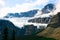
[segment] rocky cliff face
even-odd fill
[[[54,16],[48,26],[55,27],[56,27],[60,26],[60,11],[58,14]]]
[[[38,17],[40,18],[36,18],[34,19],[28,20],[28,22],[37,23],[48,23],[51,18],[52,17],[43,17],[45,18]]]
[[[60,40],[60,12],[58,12],[58,14],[54,16],[53,17],[48,25],[48,27],[44,30],[36,35],[41,36],[47,37],[54,38],[57,40]]]

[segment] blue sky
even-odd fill
[[[34,2],[37,0],[5,0],[6,6],[12,7],[16,5],[17,4],[21,4]],[[54,0],[48,0],[47,4],[48,3],[54,3],[56,1]],[[40,6],[45,6],[43,4],[41,5],[35,6],[38,8],[42,7]],[[46,0],[44,0],[44,1],[45,1]]]
[[[55,3],[57,1],[53,0],[0,0],[0,12],[1,16],[0,17],[2,17],[8,13],[12,12],[13,13],[18,12],[18,13],[27,11],[35,9],[41,9],[42,8],[49,3]],[[3,16],[3,14],[4,14],[4,15]]]
[[[22,4],[27,3],[31,3],[31,1],[34,2],[37,0],[5,0],[6,4],[6,6],[10,6],[11,7],[16,5],[14,4]]]

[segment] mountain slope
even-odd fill
[[[45,23],[49,23],[47,22],[52,18],[52,14],[54,13],[52,13],[55,9],[55,8],[54,4],[47,4],[45,7],[40,10],[39,9],[36,15],[35,15],[33,19],[28,20],[28,22],[31,22],[36,23],[34,22],[39,23],[43,23],[41,22]]]
[[[41,36],[47,37],[54,38],[57,40],[60,40],[60,11],[57,15],[53,16],[53,17],[47,28],[41,32],[36,35]]]
[[[14,24],[13,25],[10,21],[6,20],[1,20],[0,18],[0,34],[1,32],[0,36],[0,40],[5,39],[3,40],[7,40],[7,38],[9,38],[11,40],[12,38],[14,27],[15,27]],[[7,36],[8,36],[8,37],[7,37]]]

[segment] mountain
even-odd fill
[[[53,11],[55,7],[54,4],[47,4],[45,7],[40,10],[37,9],[28,11],[27,12],[15,13],[9,13],[3,18],[7,18],[13,23],[17,26],[21,27],[26,24],[29,24],[30,22],[34,24],[35,25],[34,23],[41,23],[48,24],[48,22],[49,22],[51,18],[51,14],[49,14]],[[51,12],[49,13],[45,12],[46,11],[47,11]],[[49,10],[47,10],[47,9],[48,9]],[[45,10],[45,11],[44,11],[44,10]]]
[[[42,10],[43,15],[45,13],[49,13],[54,10],[55,10],[55,8],[54,4],[50,3],[51,4],[47,4]]]
[[[12,38],[13,36],[12,37],[14,28],[15,27],[14,24],[13,25],[10,21],[6,20],[1,20],[0,18],[0,40],[5,39],[5,40],[9,39],[12,40]]]
[[[31,22],[36,23],[34,22],[39,23],[48,23],[49,21],[52,17],[53,12],[52,14],[51,11],[52,13],[55,9],[55,8],[54,4],[48,4],[43,8],[41,9],[43,10],[39,10],[35,16],[33,16],[35,17],[29,20],[27,21],[29,22]]]
[[[23,37],[28,35],[32,35],[36,34],[38,29],[37,30],[37,26],[31,25],[25,25],[21,28],[19,28],[16,26],[11,22],[7,20],[0,19],[0,40],[19,40],[21,36],[22,37],[23,35]],[[43,29],[39,30],[40,31]]]
[[[24,28],[21,28],[22,29],[18,28],[18,27],[14,26],[14,24],[11,22],[7,20],[2,20],[2,19],[0,19],[0,40],[45,40],[45,39],[49,39],[49,40],[55,40],[51,38],[46,38],[46,37],[38,37],[38,36],[31,35],[30,37],[29,35],[24,36],[24,33],[26,34],[27,33],[27,34],[30,34],[33,33],[34,34],[34,32],[36,32],[36,25],[35,28],[34,27],[33,25],[27,25]],[[32,27],[30,28],[30,27]],[[25,31],[25,32],[24,32]]]
[[[37,13],[38,9],[34,10],[31,10],[26,12],[16,13],[9,13],[3,18],[10,18],[19,17],[17,18],[24,17],[32,17]]]
[[[36,18],[28,20],[28,22],[37,23],[46,23],[47,24],[51,18],[52,17],[47,17],[43,18],[39,17],[40,18]]]
[[[19,28],[16,26],[11,22],[7,20],[4,20],[0,19],[0,40],[18,40],[18,38],[22,35],[23,36],[24,35],[24,31],[23,31]]]
[[[47,27],[46,29],[36,35],[41,36],[47,37],[54,38],[57,40],[60,40],[60,12],[57,13],[59,14],[54,15]]]

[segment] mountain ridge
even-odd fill
[[[37,13],[38,9],[34,10],[31,10],[26,12],[16,13],[9,13],[3,18],[10,18],[19,17],[17,18],[24,17],[32,17]]]

